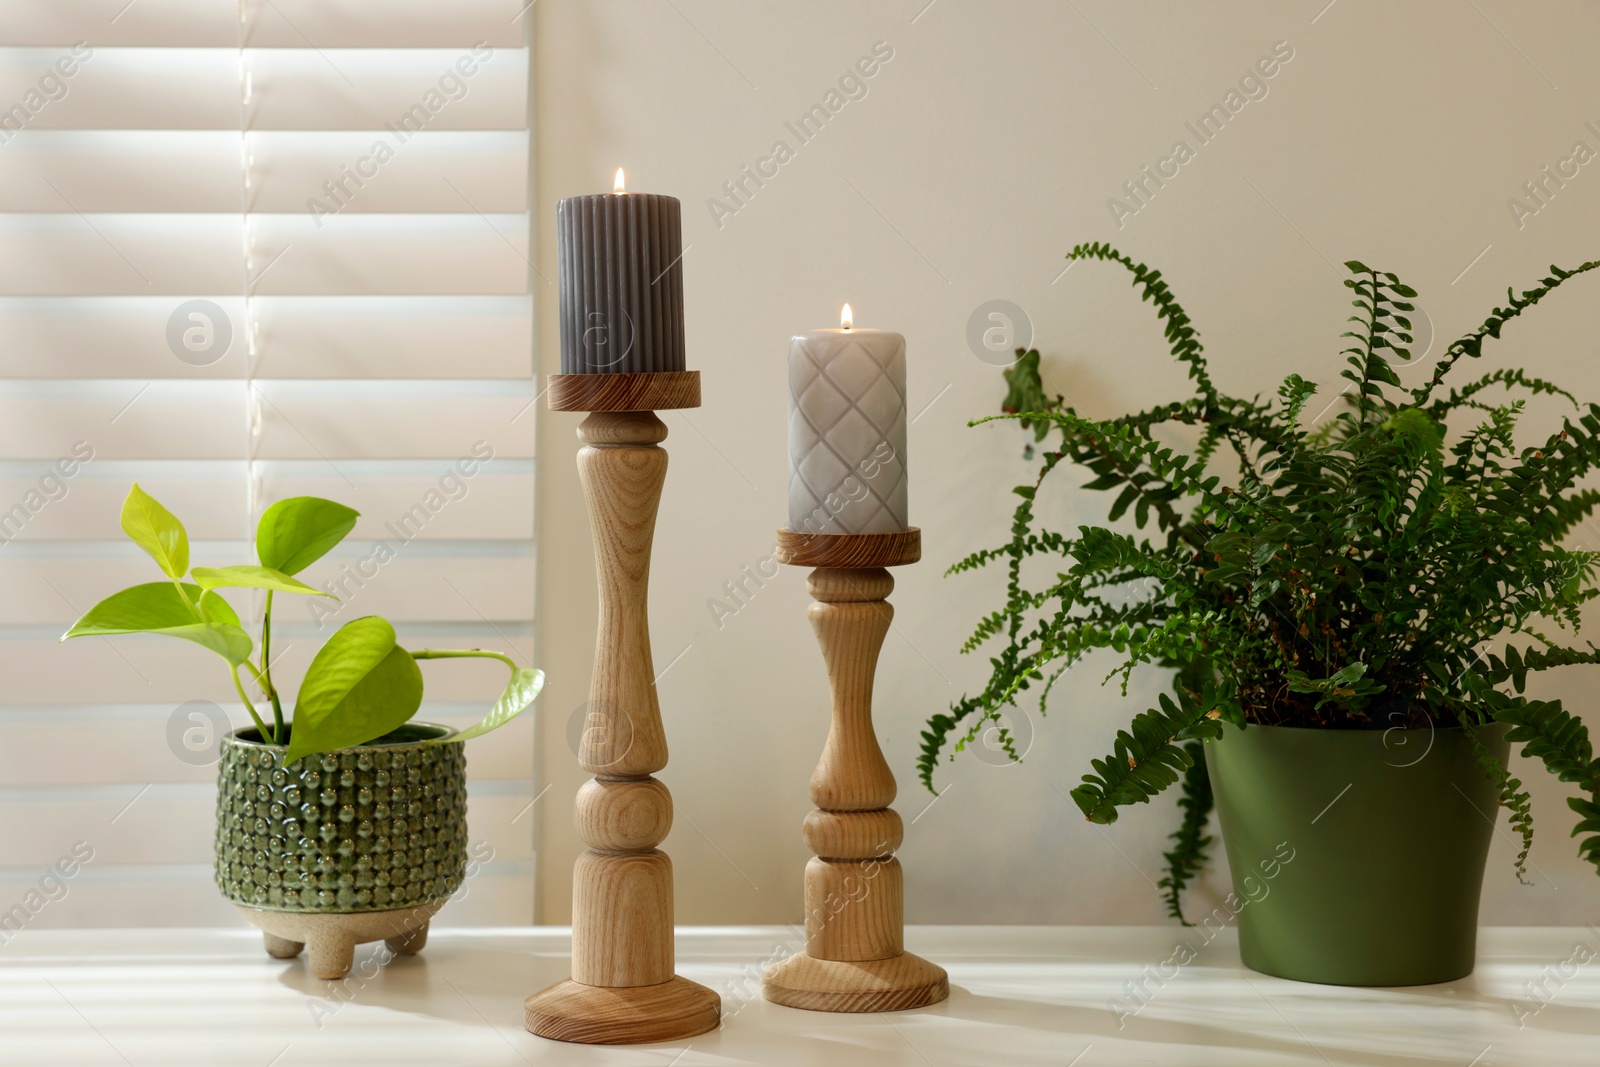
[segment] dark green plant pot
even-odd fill
[[[1481,880],[1497,814],[1497,790],[1474,760],[1470,739],[1461,727],[1407,730],[1332,730],[1270,726],[1226,727],[1223,739],[1206,745],[1206,757],[1235,891],[1234,908],[1223,907],[1201,921],[1208,928],[1237,921],[1242,961],[1253,970],[1295,980],[1339,985],[1396,986],[1437,983],[1461,978],[1473,971]],[[1480,727],[1477,734],[1501,766],[1507,761],[1506,725]]]
[[[214,877],[224,896],[235,904],[278,911],[342,914],[399,909],[445,900],[464,880],[467,841],[464,743],[422,744],[424,739],[449,735],[447,727],[413,721],[369,744],[303,758],[285,769],[286,746],[264,744],[255,728],[237,731],[221,742]]]

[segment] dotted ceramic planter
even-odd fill
[[[307,914],[347,914],[407,909],[445,900],[463,883],[465,870],[467,829],[464,743],[424,744],[425,739],[448,735],[447,727],[410,722],[378,742],[303,758],[285,768],[286,747],[262,743],[255,728],[235,732],[221,742],[214,877],[225,898],[244,907]]]

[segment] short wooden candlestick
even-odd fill
[[[667,787],[651,775],[666,766],[668,754],[657,698],[648,629],[647,592],[653,530],[669,457],[659,445],[668,431],[651,409],[699,406],[698,372],[558,375],[551,382],[551,408],[592,412],[579,428],[578,465],[590,516],[599,584],[599,624],[587,719],[578,756],[581,767],[596,777],[578,790],[576,824],[587,849],[574,864],[572,977],[525,999],[525,1026],[536,1035],[572,1042],[618,1044],[679,1040],[714,1030],[720,1023],[720,996],[711,989],[675,975],[672,867],[668,856],[656,848],[671,828],[673,808]]]
[[[804,839],[815,855],[805,870],[806,949],[767,970],[762,989],[767,1000],[791,1007],[832,1012],[874,1012],[916,1008],[944,1000],[949,994],[945,970],[903,949],[903,885],[901,865],[894,855],[903,838],[902,818],[889,807],[896,793],[896,782],[883,756],[871,722],[871,699],[877,659],[894,614],[887,598],[894,581],[885,568],[915,562],[920,558],[920,531],[914,528],[898,534],[815,535],[779,530],[777,559],[785,564],[813,566],[807,586],[814,599],[807,613],[822,650],[832,696],[832,721],[823,753],[809,785],[815,809],[803,822]]]

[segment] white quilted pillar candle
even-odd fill
[[[840,328],[809,331],[792,336],[789,357],[789,529],[821,534],[893,533],[907,529],[905,340],[899,333],[867,329]]]

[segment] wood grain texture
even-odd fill
[[[809,783],[812,802],[823,811],[866,811],[885,808],[895,799],[896,784],[876,738],[871,718],[873,684],[878,655],[893,618],[893,607],[885,600],[814,601],[806,612],[822,649],[832,698],[832,718],[823,753]],[[882,588],[889,573],[880,569],[861,572],[862,588]],[[819,584],[827,582],[830,576],[819,572],[813,576]]]
[[[598,777],[581,788],[575,801],[575,823],[588,848],[575,862],[573,884],[572,978],[526,999],[525,1024],[531,1032],[560,1040],[593,1043],[625,1043],[682,1039],[717,1027],[721,999],[707,988],[674,976],[673,883],[671,859],[655,848],[672,826],[672,801],[665,785],[650,775],[666,765],[668,753],[657,700],[648,626],[648,583],[654,527],[668,459],[659,445],[667,430],[651,411],[595,411],[580,426],[579,472],[589,510],[599,589],[599,622],[589,701],[579,752],[580,766]],[[574,375],[578,378],[661,378],[657,375]]]
[[[854,603],[884,601],[893,590],[895,581],[889,571],[879,568],[852,568],[818,567],[807,577],[807,590],[813,600],[825,603]]]
[[[591,446],[658,444],[668,436],[668,427],[650,412],[617,412],[595,411],[582,422],[576,432],[581,441]]]
[[[807,954],[820,959],[855,962],[888,959],[903,953],[903,878],[899,860],[892,858],[860,861],[814,858],[808,862],[805,872]]]
[[[904,531],[881,534],[817,534],[781,529],[777,531],[776,559],[781,563],[790,565],[831,568],[876,568],[911,564],[921,559],[920,528],[911,527]]]
[[[664,371],[656,372],[556,374],[549,377],[548,405],[551,411],[636,412],[700,407],[701,401],[699,371]]]
[[[658,707],[648,627],[648,585],[652,541],[659,501],[668,466],[668,455],[655,443],[666,436],[666,427],[650,412],[592,414],[578,429],[585,443],[576,460],[587,501],[596,560],[599,600],[599,621],[586,726],[580,744],[580,764],[587,772],[616,777],[643,777],[666,766],[668,755]]]
[[[720,997],[715,991],[679,976],[664,984],[623,988],[595,987],[567,980],[525,999],[525,1028],[536,1035],[555,1040],[591,1044],[629,1044],[684,1040],[716,1029],[720,1023]]]
[[[575,861],[573,879],[573,927],[572,979],[582,984],[611,987],[654,986],[671,980],[674,974],[673,885],[671,860],[661,851],[609,853],[591,850],[581,853]]]
[[[922,1007],[945,1000],[949,996],[948,978],[944,969],[914,954],[906,952],[889,959],[857,962],[822,960],[807,954],[797,954],[767,970],[763,983],[764,997],[775,1003],[804,1010],[857,1013],[895,1011]]]
[[[616,780],[596,777],[580,788],[575,804],[575,821],[580,837],[590,849],[614,852],[635,852],[653,848],[665,838],[672,825],[673,809],[670,793],[664,785],[654,778]]]
[[[872,726],[873,683],[880,650],[893,618],[893,608],[884,599],[894,587],[890,573],[881,567],[826,566],[812,571],[807,583],[814,600],[807,613],[822,652],[832,698],[831,724],[823,753],[809,786],[816,809],[805,819],[804,838],[815,855],[804,872],[807,950],[768,970],[763,982],[764,996],[775,1003],[812,1010],[854,1012],[899,1010],[934,1003],[949,995],[944,970],[903,950],[903,871],[893,853],[903,839],[903,821],[889,806],[897,788]]]
[[[803,835],[807,846],[815,856],[826,859],[871,859],[891,856],[903,841],[903,824],[900,816],[892,809],[881,810],[858,812],[835,812],[815,810],[808,814],[803,825]]]

